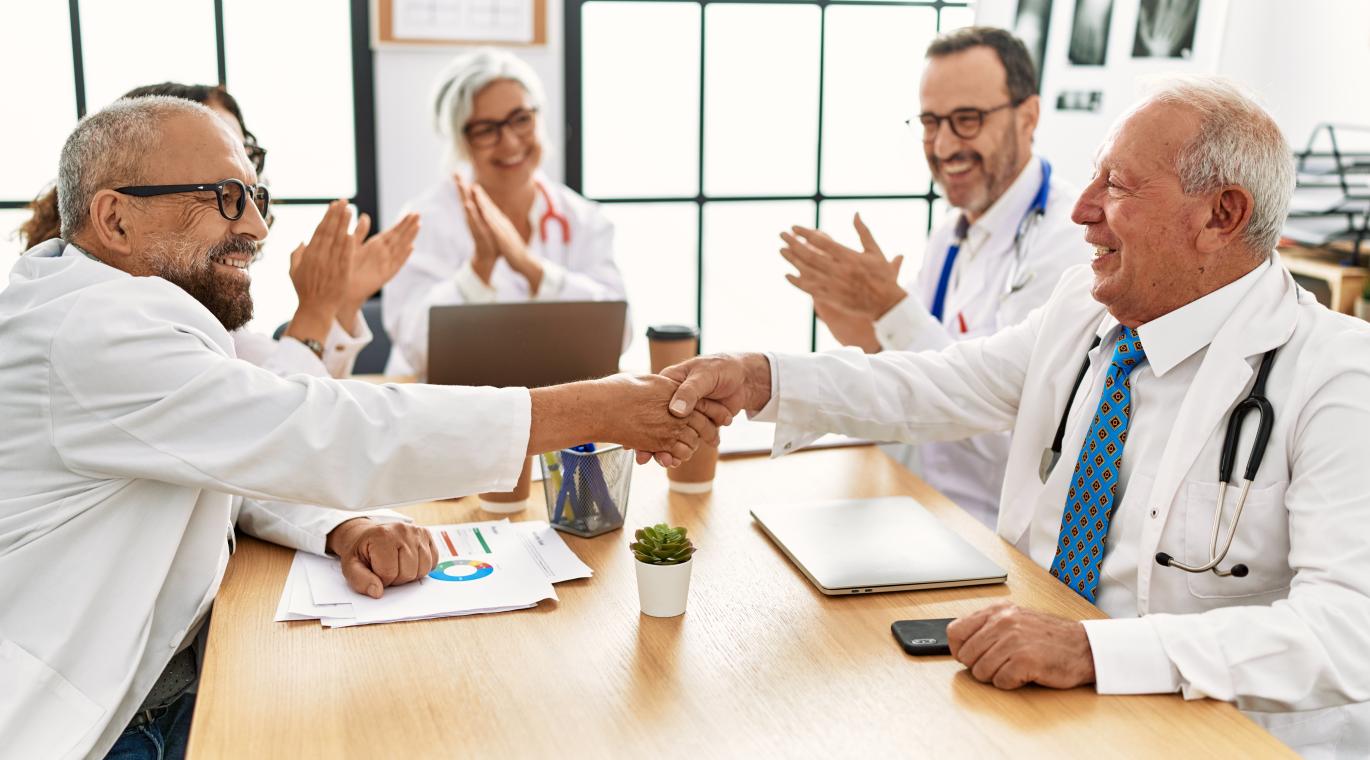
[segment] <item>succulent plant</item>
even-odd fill
[[[670,565],[681,564],[690,560],[695,550],[694,546],[687,536],[687,530],[682,527],[670,527],[663,522],[654,526],[646,527],[637,530],[634,535],[637,540],[629,545],[637,560],[646,564],[661,565]]]

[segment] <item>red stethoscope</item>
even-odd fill
[[[549,192],[543,183],[535,180],[535,186],[545,202],[546,209],[540,218],[538,224],[540,236],[545,246],[548,240],[548,223],[554,221],[560,226],[562,234],[561,236],[563,245],[569,245],[571,238],[571,233],[568,218],[556,210]]]

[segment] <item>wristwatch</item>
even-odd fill
[[[295,338],[301,343],[315,354],[318,358],[322,359],[324,352],[324,345],[319,341],[312,338]]]

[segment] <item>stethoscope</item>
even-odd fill
[[[1049,194],[1049,184],[1052,171],[1051,164],[1043,157],[1040,161],[1042,170],[1041,182],[1028,208],[1016,228],[1012,246],[1013,256],[1000,298],[1001,302],[1009,296],[1026,286],[1036,274],[1024,266],[1026,255],[1024,243],[1044,217]],[[964,241],[964,233],[960,238],[949,247],[937,284],[929,311],[940,322],[955,263]]]
[[[1027,211],[1017,226],[1013,242],[1013,259],[1006,277],[1002,297],[1005,298],[1026,286],[1035,276],[1035,272],[1024,267],[1026,255],[1024,242],[1040,225],[1046,210],[1052,166],[1047,160],[1041,158],[1042,176],[1041,183]]]
[[[1265,386],[1277,348],[1264,353],[1253,387],[1247,396],[1235,406],[1229,417],[1219,461],[1219,488],[1212,523],[1208,562],[1196,567],[1180,563],[1167,553],[1158,552],[1154,560],[1163,567],[1172,567],[1191,573],[1212,572],[1221,577],[1245,577],[1250,571],[1245,564],[1236,564],[1229,570],[1222,570],[1217,567],[1226,557],[1230,549],[1251,487],[1261,463],[1273,428],[1274,416],[1273,406],[1265,396]],[[1253,411],[1257,414],[1257,433],[1250,452],[1241,490],[1230,525],[1220,552],[1218,546],[1226,494],[1234,467],[1237,447],[1242,426],[1246,416]],[[1079,370],[1050,448],[1044,450],[1039,471],[1041,480],[1044,485],[1060,457],[1068,416],[1080,386],[1090,366],[1088,354]],[[1088,350],[1093,351],[1101,342],[1096,335]]]
[[[548,223],[554,221],[560,226],[562,232],[561,236],[563,245],[569,245],[571,240],[571,231],[568,218],[556,210],[549,192],[541,181],[535,180],[535,187],[544,200],[546,208],[538,223],[540,237],[545,245],[548,240]]]

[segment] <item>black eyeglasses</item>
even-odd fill
[[[935,140],[943,121],[947,121],[954,135],[962,139],[970,140],[976,137],[982,128],[986,115],[1008,108],[1018,107],[1022,101],[1011,101],[990,109],[966,108],[957,108],[945,116],[929,112],[920,113],[916,118],[905,121],[915,131],[921,128],[923,141],[928,142]]]
[[[463,132],[471,147],[486,148],[498,145],[502,138],[503,130],[506,126],[518,137],[527,137],[532,133],[536,120],[537,108],[531,109],[519,109],[503,120],[486,120],[471,122],[464,127]]]
[[[235,221],[241,218],[245,210],[249,195],[263,219],[268,218],[270,198],[268,189],[262,185],[250,186],[240,180],[230,178],[211,184],[158,185],[148,186],[130,186],[115,188],[115,192],[138,197],[149,197],[173,194],[199,192],[215,192],[220,214],[229,221]]]

